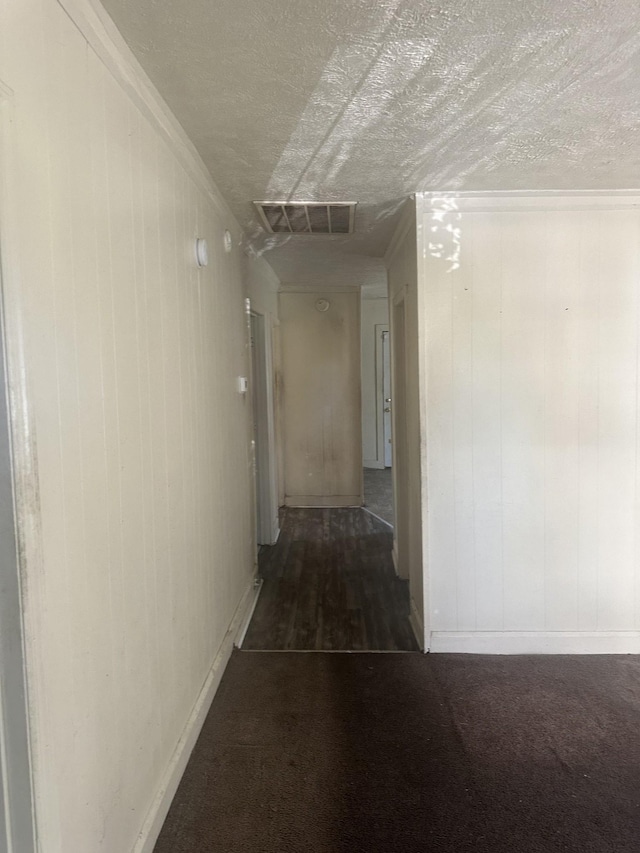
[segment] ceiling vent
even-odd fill
[[[286,202],[264,201],[254,203],[258,211],[261,222],[269,233],[302,234],[353,234],[354,226],[356,202],[332,203],[306,202]]]

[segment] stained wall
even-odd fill
[[[490,651],[638,651],[640,622],[640,551],[639,401],[640,217],[636,197],[626,195],[578,196],[462,197],[444,214],[440,200],[425,195],[422,203],[419,286],[421,290],[420,327],[424,347],[420,366],[427,407],[422,429],[427,452],[428,512],[422,516],[427,539],[433,650]]]
[[[2,84],[2,218],[3,280],[16,472],[36,816],[40,849],[49,853],[120,853],[143,848],[149,817],[156,808],[236,610],[252,582],[255,564],[248,400],[237,391],[237,378],[249,372],[239,229],[183,133],[126,50],[103,29],[90,3],[25,0],[0,5],[0,80]],[[194,257],[195,236],[208,239],[210,264],[199,270]],[[235,245],[229,254],[223,249],[223,230],[230,229]]]

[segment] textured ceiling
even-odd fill
[[[630,0],[284,0],[103,0],[105,8],[197,147],[218,186],[250,236],[253,249],[264,254],[283,281],[316,283],[323,280],[363,282],[381,278],[381,260],[402,201],[411,192],[422,190],[636,189],[640,164],[640,2]],[[355,235],[348,237],[266,237],[254,218],[252,200],[273,199],[359,201]]]

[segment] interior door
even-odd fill
[[[261,497],[262,493],[260,479],[261,474],[259,433],[258,426],[258,418],[260,417],[259,406],[258,382],[259,372],[257,361],[257,339],[259,332],[257,315],[250,313],[251,370],[252,410],[253,426],[253,435],[255,475],[255,501],[256,511],[255,515],[256,533],[256,543],[261,544],[262,521],[261,516]]]

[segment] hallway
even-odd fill
[[[640,834],[640,732],[636,723],[640,701],[640,662],[637,656],[490,656],[391,654],[277,654],[236,651],[231,659],[156,846],[155,853],[557,853],[636,853]]]
[[[250,0],[9,0],[0,8],[0,853],[152,853],[267,853],[640,853],[640,188],[640,2],[589,0],[573,3],[443,0],[308,0],[266,4]]]
[[[408,620],[409,599],[407,582],[397,577],[391,559],[392,534],[388,526],[362,508],[288,508],[283,511],[280,537],[277,545],[260,550],[260,573],[265,582],[242,647],[248,650],[390,651],[414,651],[418,649]]]

